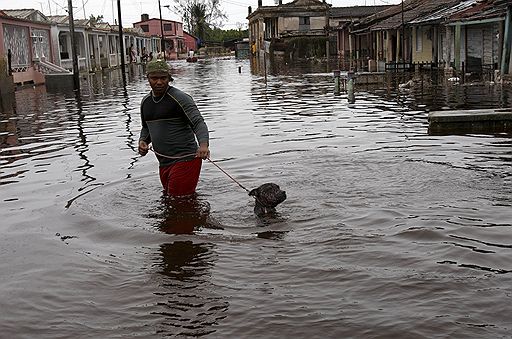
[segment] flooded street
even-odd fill
[[[266,84],[263,76],[251,74],[249,62],[232,59],[212,59],[195,63],[173,62],[174,85],[193,96],[209,127],[211,159],[245,187],[254,188],[266,182],[278,183],[289,198],[277,207],[278,216],[260,219],[253,214],[254,199],[216,167],[205,160],[194,206],[172,206],[162,198],[155,155],[140,157],[136,152],[140,128],[139,103],[150,88],[140,69],[130,69],[126,88],[117,72],[82,79],[82,96],[48,93],[40,87],[16,91],[17,112],[0,114],[0,328],[5,338],[147,338],[204,336],[208,338],[427,338],[509,338],[512,325],[512,137],[504,135],[428,136],[427,111],[451,108],[512,107],[512,91],[493,85],[417,84],[415,88],[399,92],[358,87],[355,104],[347,103],[347,94],[335,95],[332,73],[269,75]],[[191,226],[197,226],[192,234],[180,234]]]

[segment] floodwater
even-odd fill
[[[168,201],[162,197],[154,154],[139,158],[135,151],[140,127],[139,102],[149,88],[139,69],[130,70],[125,88],[116,72],[82,80],[82,96],[46,93],[41,87],[18,90],[16,112],[0,114],[0,334],[6,338],[148,338],[175,337],[240,338],[506,338],[512,334],[512,137],[504,135],[428,136],[428,110],[467,107],[511,107],[511,93],[494,85],[432,86],[427,90],[388,91],[358,88],[355,104],[348,104],[346,94],[335,95],[332,74],[323,72],[285,75],[269,74],[265,85],[264,76],[251,74],[249,61],[214,59],[196,63],[174,62],[175,85],[194,96],[211,132],[211,159],[247,189],[269,182],[278,183],[289,195],[272,217],[258,218],[253,213],[254,201],[241,187],[213,165],[205,160],[196,198],[185,201]]]

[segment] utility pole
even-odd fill
[[[74,90],[79,91],[80,89],[79,69],[78,64],[77,50],[77,46],[75,40],[75,34],[73,14],[72,0],[68,0],[68,5],[70,33],[71,41],[73,72],[73,76]]]
[[[404,13],[404,4],[403,0],[402,0],[401,5],[401,10],[402,28],[402,60],[404,64],[403,66],[405,67],[405,32]]]
[[[165,45],[164,34],[162,18],[161,9],[160,0],[158,0],[159,11],[160,19],[161,37],[162,35],[161,46],[161,50],[163,54],[164,60],[166,59],[165,52]]]
[[[325,5],[327,6],[326,11],[325,27],[326,35],[326,55],[327,67],[327,71],[329,71],[330,55],[330,30],[329,9],[329,4],[327,4],[324,0]]]
[[[120,0],[117,0],[118,14],[119,34],[119,40],[121,59],[121,69],[123,81],[123,85],[124,84],[126,83],[125,64],[125,55],[123,32],[121,16],[121,9]]]

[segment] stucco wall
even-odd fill
[[[297,17],[281,17],[280,16],[278,25],[279,29],[279,32],[288,31],[298,31],[299,29],[299,18]]]
[[[326,21],[325,17],[310,17],[310,29],[313,30],[323,29],[325,27]]]
[[[413,43],[412,50],[413,51],[412,56],[413,62],[432,62],[432,36],[433,32],[431,26],[425,26],[423,27],[418,27],[412,30],[412,39]]]

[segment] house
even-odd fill
[[[197,51],[199,47],[199,39],[196,37],[184,31],[183,33],[184,43],[184,52],[187,53],[190,51]]]
[[[405,0],[402,4],[396,5],[376,15],[363,20],[354,26],[352,32],[356,41],[356,50],[360,53],[359,56],[370,60],[376,60],[381,69],[384,63],[386,63],[386,67],[390,66],[395,67],[410,67],[414,61],[414,57],[419,55],[413,53],[413,29],[416,34],[418,31],[416,27],[411,27],[410,22],[416,19],[434,12],[438,10],[459,4],[460,0]],[[433,34],[425,29],[425,37],[431,39]],[[365,60],[358,60],[360,65],[364,65]],[[423,35],[421,35],[419,39],[414,42],[422,41]],[[430,43],[430,46],[437,48],[437,45]],[[362,41],[358,46],[357,41]]]
[[[162,20],[154,18],[150,19],[147,14],[142,14],[141,21],[132,24],[134,28],[138,27],[149,36],[163,38],[164,44],[163,49],[165,50],[166,58],[171,59],[178,59],[178,53],[182,53],[186,52],[186,47],[184,41],[183,23],[170,20]],[[162,51],[162,46],[157,48],[157,52]]]
[[[402,3],[348,25],[350,36],[349,45],[351,49],[350,58],[357,69],[365,69],[367,60],[377,60],[378,69],[382,69],[384,63],[387,70],[393,69],[412,70],[418,65],[439,68],[452,69],[458,72],[484,74],[500,70],[503,75],[510,73],[510,48],[512,33],[510,22],[510,9],[512,5],[509,0],[407,0]]]
[[[291,58],[305,58],[313,56],[326,56],[326,42],[328,38],[329,13],[330,5],[324,1],[314,0],[295,0],[290,3],[284,4],[279,0],[277,6],[262,6],[262,0],[258,0],[258,8],[253,12],[249,7],[249,36],[252,52],[261,56],[264,50],[268,52],[272,49],[275,54],[280,53]]]
[[[125,63],[139,63],[143,62],[145,58],[143,55],[146,54],[146,56],[152,53],[155,55],[158,53],[158,47],[161,43],[161,39],[159,37],[151,36],[147,33],[143,31],[141,27],[131,27],[127,28],[123,28],[124,45],[126,50],[125,57],[126,58]],[[118,25],[116,30],[119,30]]]
[[[95,72],[107,68],[118,67],[121,63],[121,49],[124,49],[125,63],[134,62],[141,63],[143,51],[147,53],[155,51],[160,40],[146,34],[140,27],[128,28],[123,28],[123,40],[122,45],[119,40],[119,26],[101,22],[92,22],[89,20],[74,20],[75,42],[76,47],[79,71],[84,72]],[[55,49],[59,51],[56,63],[65,69],[72,70],[73,66],[70,29],[69,24],[69,16],[49,16],[52,23],[52,39]]]
[[[63,68],[70,70],[73,70],[71,31],[69,24],[69,16],[65,15],[56,15],[48,17],[52,25],[52,43],[58,52],[56,56],[56,63]],[[76,49],[79,71],[87,71],[91,70],[90,58],[90,54],[86,30],[89,24],[89,20],[85,19],[74,20],[74,41]]]
[[[363,19],[381,12],[391,7],[390,5],[383,5],[379,6],[364,6],[342,7],[334,7],[330,9],[329,16],[329,22],[330,30],[335,33],[336,41],[336,54],[338,55],[340,68],[346,70],[350,69],[351,52],[353,48],[351,44],[350,33],[350,29],[351,25],[358,22]]]
[[[52,62],[55,52],[50,42],[50,38],[51,24],[46,16],[34,9],[22,9],[20,10],[0,10],[0,55],[7,55],[10,50],[12,57],[11,64],[13,75],[13,80],[15,84],[24,84],[28,83],[39,84],[44,83],[44,75],[39,68],[38,62],[43,61]]]
[[[484,0],[475,2],[472,6],[460,10],[446,18],[446,26],[450,30],[454,43],[449,46],[453,53],[449,60],[456,70],[461,70],[466,73],[475,73],[482,74],[487,72],[500,71],[501,75],[511,74],[511,66],[510,59],[512,31],[511,22],[512,3],[508,0]]]

